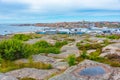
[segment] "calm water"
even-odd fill
[[[14,33],[23,32],[29,32],[36,31],[44,29],[43,27],[39,27],[31,26],[14,26],[4,25],[0,25],[0,35],[10,34]]]
[[[98,66],[94,67],[86,68],[82,70],[81,70],[79,74],[85,76],[91,76],[102,75],[106,72],[105,71],[102,67]]]

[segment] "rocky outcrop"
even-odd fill
[[[48,38],[46,38],[48,36],[45,36],[45,39],[44,37],[39,38],[35,39],[31,39],[27,41],[26,42],[26,43],[31,44],[33,44],[41,40],[44,40],[48,42],[48,43],[55,44],[56,41],[52,39]]]
[[[48,80],[119,80],[120,78],[120,68],[113,68],[105,64],[100,63],[88,60],[86,60],[77,65],[71,67],[67,69],[64,73],[54,77],[53,77]]]
[[[0,73],[0,80],[18,80],[18,79],[12,76]]]
[[[33,61],[36,62],[41,62],[45,63],[52,64],[56,62],[56,59],[55,59],[51,57],[43,56],[39,54],[37,55],[33,55]]]
[[[67,70],[65,69],[69,68],[69,64],[66,62],[57,62],[53,64],[52,63],[52,67],[59,70]]]
[[[94,37],[90,37],[89,40],[92,42],[101,43],[105,42],[103,41],[107,39],[105,38],[100,38]]]
[[[87,50],[88,55],[91,53],[97,51],[93,49],[91,50]]]
[[[23,77],[33,78],[37,80],[44,80],[54,74],[58,72],[59,71],[55,69],[47,70],[43,70],[32,68],[24,68],[22,69],[16,70],[5,73],[5,75],[8,75],[13,76],[19,78],[25,78]],[[15,79],[11,79],[12,80],[17,80]],[[10,80],[10,79],[6,79],[6,80]],[[4,79],[3,78],[3,80],[4,80]]]
[[[99,55],[103,57],[110,54],[116,54],[120,56],[120,43],[114,43],[116,44],[111,44],[107,46],[102,49],[102,53],[103,54]]]
[[[60,59],[64,58],[63,59],[68,57],[69,55],[73,55],[74,54],[77,58],[80,54],[79,50],[76,46],[76,43],[72,43],[74,44],[71,43],[67,45],[66,45],[61,48],[61,53],[59,54],[48,54],[49,58],[50,57],[62,58]]]

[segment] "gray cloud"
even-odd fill
[[[2,0],[2,2],[11,3],[23,3],[29,5],[29,6],[28,10],[31,11],[46,12],[50,11],[54,11],[61,12],[61,11],[65,12],[75,10],[90,9],[97,9],[112,10],[120,10],[120,0]]]

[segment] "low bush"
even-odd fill
[[[62,46],[67,44],[67,41],[59,41],[54,44],[56,45],[53,45],[45,41],[39,41],[34,44],[33,45],[35,49],[35,50],[38,54],[41,53],[53,53],[57,54],[60,53],[60,49]]]
[[[120,61],[120,56],[116,54],[110,54],[106,56],[108,59],[112,60],[116,60]]]
[[[109,64],[114,67],[120,67],[120,56],[116,54],[110,54],[106,56],[105,56],[108,60]]]
[[[47,48],[38,48],[38,53],[52,53],[56,54],[60,53],[60,49],[55,47],[51,47]]]
[[[116,61],[110,61],[110,63],[109,64],[114,67],[120,67],[120,62]]]
[[[69,65],[70,66],[71,66],[75,65],[75,61],[76,61],[75,55],[70,55],[69,57],[68,55],[67,61]]]
[[[0,64],[3,60],[0,54]]]
[[[53,45],[45,41],[39,41],[32,45],[31,44],[27,44],[21,41],[22,40],[14,39],[10,39],[8,40],[4,40],[0,42],[0,63],[2,59],[9,60],[14,60],[22,58],[27,58],[33,54],[44,53],[53,53],[57,54],[60,53],[60,48],[64,45],[68,43],[65,41],[60,42],[56,42],[56,43],[57,44]]]
[[[37,80],[33,78],[23,77],[25,78],[21,78],[20,80]]]
[[[29,44],[25,44],[25,42],[22,47],[21,52],[23,56],[23,58],[27,58],[32,55],[36,53],[34,46],[33,46]]]
[[[26,58],[30,56],[30,55],[34,53],[33,51],[34,51],[31,45],[28,44],[24,44],[22,41],[14,39],[9,39],[11,40],[4,40],[0,42],[0,52],[1,58],[8,60],[13,60],[22,58]]]
[[[100,49],[98,49],[94,52],[90,53],[89,57],[88,55],[89,59],[94,60],[99,59],[99,55],[101,54],[102,50]]]
[[[110,65],[110,66],[115,67],[120,67],[120,62],[116,60],[112,60],[107,58],[99,57],[99,58],[95,60],[95,61],[99,62]]]
[[[61,48],[63,46],[69,43],[66,41],[58,41],[55,43],[55,47]]]
[[[66,38],[70,36],[66,34],[59,34],[59,36],[57,37],[64,38]]]
[[[85,38],[84,41],[86,42],[90,42],[92,41],[88,38]]]
[[[44,35],[41,34],[31,33],[26,35],[31,36],[32,39],[36,38],[40,38]]]
[[[68,41],[73,42],[76,40],[73,38],[68,38],[64,40]]]
[[[32,38],[30,35],[22,34],[16,34],[11,38],[19,40],[26,41]]]
[[[84,59],[87,59],[88,58],[87,51],[84,49],[80,57]]]
[[[111,54],[104,57],[99,57],[99,56],[101,53],[101,49],[97,49],[94,53],[93,51],[90,55],[87,55],[87,53],[84,49],[83,52],[81,55],[82,56],[77,57],[76,61],[79,63],[80,62],[84,60],[84,59],[88,59],[102,63],[107,64],[113,67],[120,67],[120,56],[113,54],[115,55]]]
[[[88,50],[93,49],[102,48],[104,46],[98,43],[91,43],[81,44],[79,41],[76,45],[80,50],[84,50],[84,49]]]
[[[102,38],[115,39],[120,39],[120,35],[116,35],[115,34],[111,35],[96,35],[96,37]]]
[[[116,55],[108,55],[105,57],[99,57],[99,52],[96,51],[96,52],[90,55],[88,59],[92,60],[106,64],[107,64],[114,67],[120,67],[120,57]]]
[[[42,40],[37,42],[34,44],[34,47],[40,48],[38,47],[42,48],[45,48],[52,47],[52,45],[46,41]]]
[[[79,63],[83,61],[84,59],[80,56],[76,58],[76,61]]]
[[[106,36],[108,39],[120,39],[120,36],[118,35],[110,35]]]
[[[109,40],[105,39],[107,40],[104,40],[103,44],[105,45],[103,46],[106,46],[110,44]]]
[[[6,72],[18,69],[25,68],[30,68],[43,69],[51,69],[52,68],[51,64],[46,64],[42,62],[34,62],[32,61],[27,63],[19,62],[16,63],[12,61],[4,60],[1,62],[0,68],[0,72]]]
[[[84,43],[83,39],[81,42],[80,40],[80,43]]]

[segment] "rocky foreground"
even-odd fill
[[[88,60],[86,60],[84,61],[79,64],[75,66],[73,66],[67,69],[64,73],[59,75],[49,79],[52,80],[120,80],[120,68],[113,68],[107,65],[92,61]]]
[[[25,77],[34,78],[36,80],[120,80],[120,67],[113,67],[107,64],[102,63],[91,60],[88,60],[86,59],[73,66],[69,66],[68,61],[67,63],[66,59],[69,55],[74,54],[76,58],[80,56],[81,55],[81,51],[77,48],[76,43],[81,41],[85,39],[87,37],[80,37],[76,36],[72,37],[72,36],[70,37],[75,39],[75,41],[74,42],[70,42],[70,43],[66,45],[61,48],[61,53],[59,54],[55,54],[51,53],[47,55],[43,53],[44,54],[33,55],[32,58],[34,62],[42,62],[47,63],[52,65],[52,69],[46,70],[42,69],[30,68],[24,68],[7,72],[5,73],[0,73],[0,80],[18,80]],[[120,40],[114,41],[116,40],[112,40],[110,41],[115,43],[110,44],[102,49],[101,57],[104,57],[109,54],[116,54],[120,55]],[[46,40],[51,43],[54,44],[55,40],[51,39],[47,36],[46,36],[39,39],[33,39],[26,42],[27,43],[33,44],[35,42],[42,39],[42,40]],[[96,42],[100,43],[104,41],[104,38],[99,38],[91,37],[90,40],[94,41],[92,42]],[[22,62],[27,63],[28,61],[28,59],[19,59],[21,60],[16,60],[16,63]],[[95,52],[97,50],[92,49],[87,51],[88,54],[91,54],[91,52]],[[60,39],[62,39],[61,37]],[[118,60],[120,60],[119,58]]]

